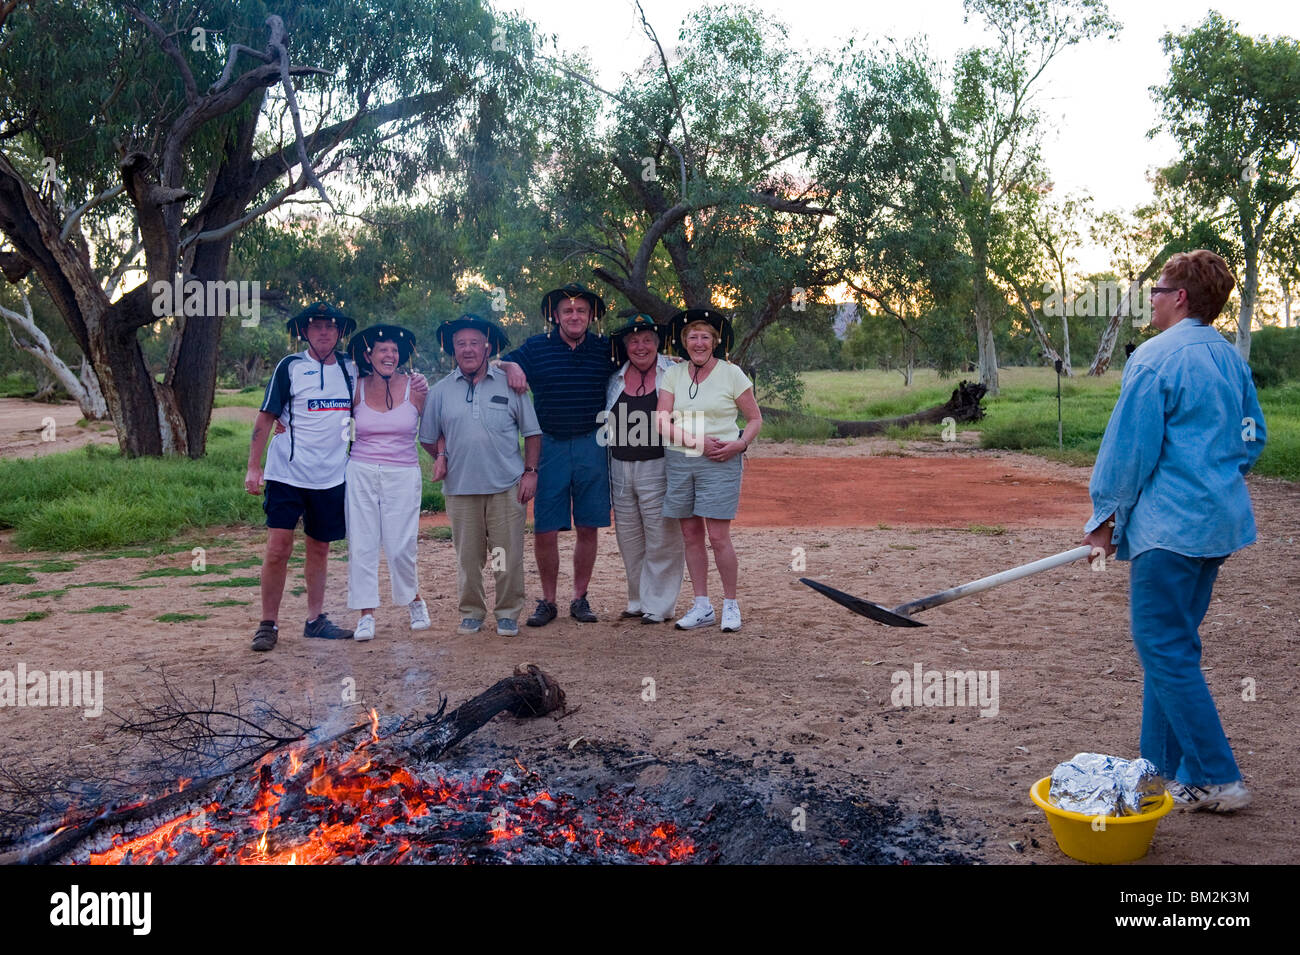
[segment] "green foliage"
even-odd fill
[[[122,604],[116,604],[112,605],[99,605],[79,610],[73,610],[68,612],[81,614],[104,613],[117,613],[125,610],[130,609],[130,605]]]
[[[191,614],[171,612],[160,615],[155,618],[158,622],[171,623],[176,623],[197,621],[209,619],[209,615],[205,614]]]
[[[1250,365],[1257,388],[1270,388],[1289,382],[1300,381],[1300,328],[1266,327],[1253,333]]]
[[[260,523],[260,501],[242,490],[240,478],[246,468],[248,429],[219,424],[210,429],[209,454],[200,461],[163,459],[133,460],[93,446],[34,460],[0,460],[0,483],[8,490],[0,505],[0,527],[16,528],[14,541],[19,547],[61,551],[103,548],[165,540],[181,532],[205,526]]]

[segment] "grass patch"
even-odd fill
[[[233,577],[228,579],[201,583],[196,586],[208,588],[229,587],[247,587],[260,585],[260,577]]]
[[[224,600],[205,601],[204,606],[214,607],[247,606],[251,601],[232,599],[222,599]]]
[[[264,390],[260,388],[247,389],[232,393],[217,393],[214,398],[214,408],[235,407],[245,407],[260,408],[265,394]]]
[[[36,582],[36,578],[32,576],[29,568],[18,564],[0,565],[0,585],[11,584],[31,584]]]
[[[1061,379],[1061,442],[1058,446],[1056,376],[1049,368],[1002,368],[999,372],[1001,395],[985,399],[986,417],[982,421],[957,425],[960,430],[978,430],[983,448],[1024,451],[1076,466],[1091,467],[1118,396],[1121,378],[1117,371],[1098,378],[1087,378],[1079,368],[1074,379]],[[806,410],[812,415],[853,420],[909,414],[946,401],[961,376],[942,381],[932,370],[917,370],[912,387],[904,388],[899,374],[872,370],[857,372],[821,371],[803,373]],[[1290,382],[1258,391],[1267,429],[1265,447],[1253,473],[1300,482],[1300,382]],[[889,436],[900,440],[935,436],[929,428],[890,431]],[[775,422],[765,422],[763,436],[780,440]]]
[[[159,622],[170,623],[175,623],[207,620],[209,615],[203,614],[165,613],[156,617],[155,620]]]
[[[112,605],[100,605],[80,610],[71,611],[69,612],[82,614],[99,613],[114,613],[129,609],[131,605],[119,604]]]
[[[1007,528],[1002,525],[992,525],[972,524],[967,526],[966,530],[971,533],[988,536],[1004,536],[1007,532]]]
[[[37,599],[47,597],[51,597],[60,598],[66,594],[67,587],[58,589],[35,591],[20,595],[22,599]]]
[[[187,566],[181,567],[157,568],[137,574],[136,579],[142,579],[172,577],[201,576],[207,573],[216,573],[215,569],[202,572],[196,572]]]
[[[67,585],[67,589],[94,587],[123,590],[156,589],[163,585],[152,585],[154,586],[128,584],[112,581],[96,581],[92,582],[80,582]]]
[[[305,592],[305,587],[301,586],[294,586],[290,592],[292,596],[302,596]]]
[[[446,541],[452,540],[452,531],[450,527],[445,527],[439,526],[431,529],[429,536],[432,539]]]
[[[27,613],[20,617],[16,618],[12,618],[0,619],[0,624],[9,625],[25,622],[33,622],[38,621],[50,616],[51,611],[33,611]]]

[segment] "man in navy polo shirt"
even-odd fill
[[[556,327],[549,333],[532,336],[500,361],[510,387],[520,392],[531,385],[536,413],[543,433],[537,492],[534,502],[534,540],[543,593],[526,625],[539,628],[557,618],[558,532],[575,527],[573,599],[570,604],[570,615],[581,622],[597,622],[586,596],[597,553],[598,528],[611,526],[607,454],[596,440],[609,376],[616,369],[608,338],[587,332],[591,321],[602,316],[607,308],[600,296],[578,283],[548,292],[542,301],[542,315]]]

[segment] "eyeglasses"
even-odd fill
[[[1153,287],[1150,294],[1154,296],[1161,293],[1177,292],[1181,290],[1180,288],[1166,287]]]

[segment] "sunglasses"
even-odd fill
[[[1150,294],[1154,296],[1161,293],[1167,293],[1180,291],[1180,288],[1166,287],[1153,287]]]

